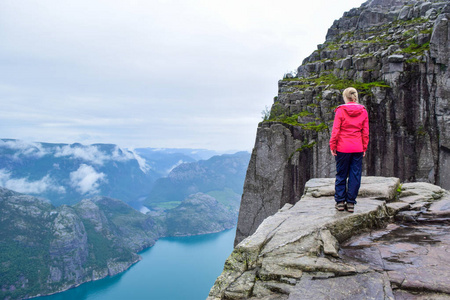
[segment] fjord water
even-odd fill
[[[225,261],[232,251],[235,232],[235,228],[220,233],[186,237],[172,237],[159,239],[154,246],[140,253],[142,260],[123,273],[97,281],[86,283],[76,288],[50,296],[35,298],[41,300],[79,300],[83,299],[96,300],[138,300],[142,299],[155,300],[189,300],[206,299],[210,289],[221,272]]]

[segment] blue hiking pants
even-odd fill
[[[336,164],[335,196],[335,201],[338,202],[346,201],[348,203],[352,203],[356,204],[356,199],[361,183],[363,153],[345,153],[337,152],[337,156],[335,156]]]

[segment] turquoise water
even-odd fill
[[[236,228],[219,233],[198,236],[163,238],[158,240],[154,246],[140,253],[143,259],[125,272],[118,275],[93,282],[89,282],[70,290],[50,296],[35,298],[41,300],[79,300],[83,299],[96,300],[137,300],[141,299],[156,300],[187,300],[206,299],[210,289],[222,271],[226,259],[232,252]]]

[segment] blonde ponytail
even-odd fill
[[[345,89],[343,93],[344,100],[347,99],[349,101],[353,102],[358,103],[358,93],[356,89],[352,87],[348,87],[350,88]]]

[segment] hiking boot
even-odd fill
[[[335,208],[339,211],[344,211],[345,209],[345,207],[344,202],[337,202],[335,206]]]
[[[348,212],[353,213],[354,211],[354,205],[355,207],[354,203],[347,203],[346,206],[346,208]]]

